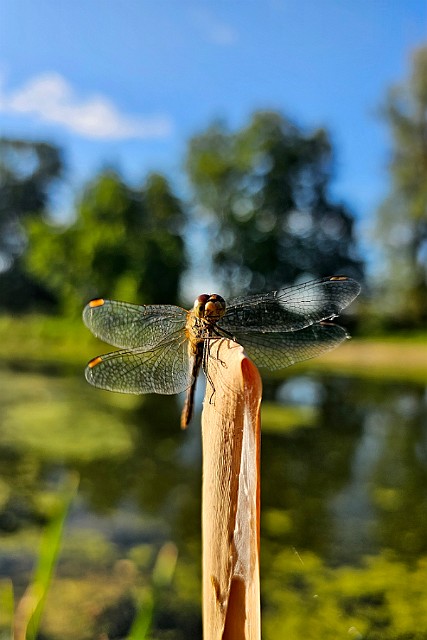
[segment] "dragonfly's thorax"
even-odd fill
[[[192,310],[188,312],[187,329],[187,334],[192,345],[192,349],[195,350],[197,344],[202,344],[208,338],[212,337],[214,325],[222,318],[225,312],[225,302],[221,296],[215,294],[211,295],[205,294],[201,294],[195,301]]]

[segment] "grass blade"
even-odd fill
[[[14,640],[35,640],[38,632],[47,594],[51,583],[58,557],[66,518],[72,501],[75,497],[78,485],[78,479],[76,475],[70,475],[67,480],[61,492],[57,511],[43,532],[40,544],[39,554],[32,581],[18,604],[14,624]]]

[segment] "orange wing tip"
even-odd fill
[[[346,276],[333,276],[328,279],[331,281],[344,281],[350,279]]]
[[[101,306],[103,306],[105,302],[105,300],[101,298],[97,299],[95,299],[90,301],[89,303],[89,307],[91,308],[95,308]]]
[[[97,356],[90,361],[87,366],[91,369],[93,368],[102,362],[102,358],[101,356]]]

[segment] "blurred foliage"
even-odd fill
[[[377,237],[383,248],[387,262],[383,274],[384,279],[383,294],[392,324],[406,326],[425,326],[427,319],[427,101],[427,46],[416,51],[413,57],[410,77],[402,85],[391,87],[383,109],[383,116],[389,126],[392,139],[391,161],[390,165],[391,187],[390,193],[378,212]]]
[[[46,288],[35,280],[26,270],[22,258],[28,243],[28,239],[25,224],[29,217],[40,219],[47,211],[50,193],[61,176],[63,168],[61,153],[57,147],[46,143],[2,138],[0,142],[0,288],[1,292],[0,307],[18,311],[52,306],[54,299]]]
[[[326,131],[321,129],[307,133],[276,112],[260,112],[255,114],[247,125],[236,132],[231,132],[222,124],[216,123],[190,141],[187,162],[187,168],[195,195],[196,215],[207,216],[211,224],[211,243],[214,264],[227,287],[235,292],[248,289],[257,291],[275,288],[301,277],[307,278],[343,273],[361,280],[363,272],[362,262],[358,256],[353,217],[344,205],[332,202],[329,193],[333,164],[333,151]]]
[[[132,189],[115,173],[109,170],[98,175],[85,189],[76,209],[76,220],[66,228],[54,227],[50,221],[31,218],[27,225],[29,245],[26,257],[28,269],[39,278],[40,282],[59,300],[62,311],[68,314],[80,312],[83,303],[97,295],[147,303],[170,303],[176,301],[180,277],[185,265],[183,237],[184,215],[179,201],[173,194],[167,180],[161,174],[150,174],[141,189]]]

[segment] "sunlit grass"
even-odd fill
[[[16,599],[11,580],[0,580],[0,638],[19,640],[36,640],[42,627],[57,637],[87,639],[89,630],[97,623],[99,630],[115,621],[111,616],[117,607],[130,606],[128,614],[133,620],[127,640],[145,640],[151,637],[154,616],[162,592],[171,587],[177,563],[178,553],[175,544],[166,541],[157,552],[154,545],[144,545],[133,553],[139,562],[124,558],[118,559],[116,546],[106,540],[100,532],[77,532],[63,542],[65,522],[72,501],[76,497],[77,476],[70,475],[62,490],[56,494],[55,506],[50,519],[41,535],[33,574],[24,593]],[[61,563],[61,570],[52,586],[54,572],[59,559]],[[34,551],[34,539],[28,550]],[[22,553],[22,547],[17,545],[17,549]],[[146,574],[143,580],[141,570]],[[87,605],[82,607],[82,600]]]
[[[323,370],[378,380],[408,380],[416,382],[425,382],[427,378],[427,334],[422,338],[421,334],[417,333],[412,340],[409,336],[369,339],[354,339],[343,344],[337,349],[311,361],[310,365],[314,371]]]
[[[158,599],[158,592],[170,586],[172,582],[175,572],[178,555],[176,546],[172,543],[167,543],[159,550],[152,573],[150,585],[140,593],[138,600],[138,609],[127,640],[148,640],[152,626],[155,609]]]
[[[176,546],[170,542],[164,543],[159,549],[157,544],[145,545],[142,565],[131,558],[136,555],[141,561],[141,554],[137,552],[137,548],[127,557],[121,557],[118,547],[112,543],[102,539],[101,535],[89,531],[80,542],[75,534],[75,544],[81,547],[80,553],[77,546],[72,550],[66,539],[61,560],[61,569],[47,600],[43,629],[51,636],[66,639],[76,638],[80,640],[98,637],[109,637],[117,632],[117,628],[128,629],[127,635],[120,635],[128,640],[148,640],[151,636],[155,616],[165,591],[170,591],[175,572],[178,554]],[[72,561],[73,556],[77,565],[76,569]],[[89,552],[85,547],[90,546]]]
[[[13,628],[14,606],[14,597],[12,581],[9,579],[2,579],[0,582],[0,639],[5,639],[13,638]]]
[[[97,355],[112,350],[109,346],[94,338],[79,318],[69,319],[59,317],[31,316],[14,317],[2,315],[0,319],[0,360],[30,365],[41,363],[48,365],[84,367],[87,361]],[[415,381],[424,381],[427,377],[427,333],[417,332],[371,338],[354,338],[328,354],[305,362],[286,370],[286,374],[303,371],[333,372],[379,379],[407,379]]]
[[[2,315],[0,319],[0,359],[5,359],[18,363],[39,362],[62,365],[67,364],[76,365],[85,363],[92,357],[102,344],[94,338],[79,319],[69,320],[64,318],[45,316],[25,316],[15,317]]]
[[[15,640],[35,640],[38,635],[41,620],[48,591],[50,587],[59,555],[61,542],[66,518],[69,510],[70,505],[76,494],[78,483],[78,477],[70,474],[66,483],[58,497],[56,513],[45,528],[41,537],[40,546],[32,579],[25,592],[18,602],[14,615],[13,627],[14,631],[13,636]]]

